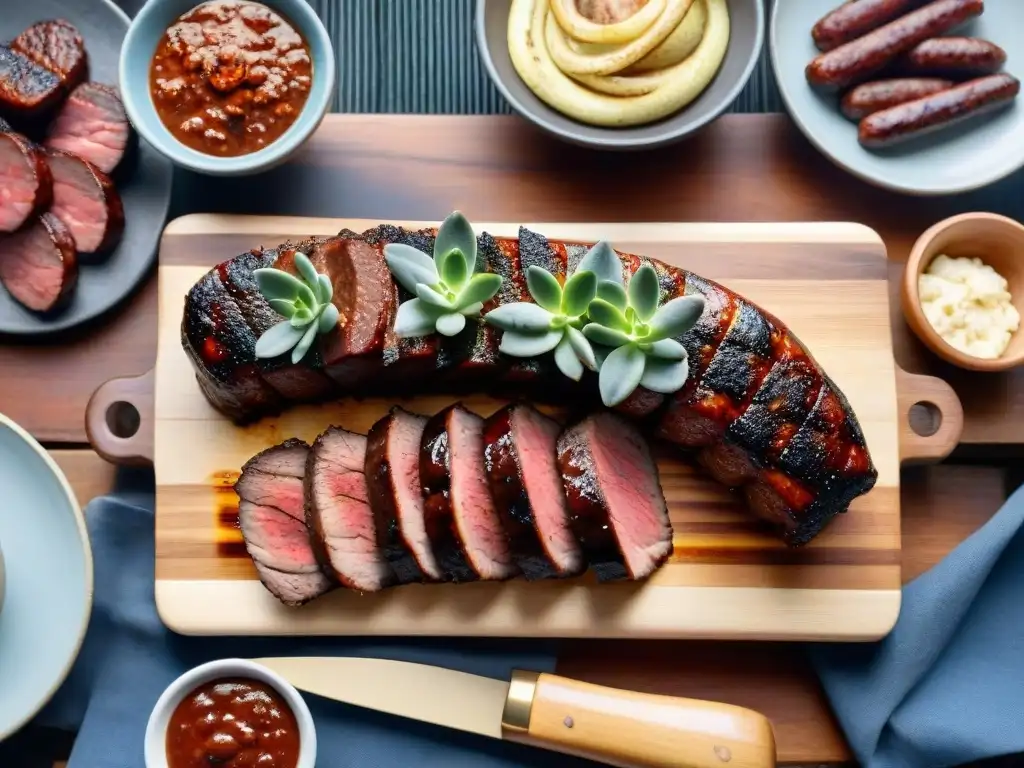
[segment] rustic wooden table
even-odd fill
[[[181,175],[176,179],[176,213],[196,211],[438,220],[457,207],[475,221],[706,221],[851,220],[872,226],[882,234],[890,253],[896,356],[905,369],[942,376],[956,387],[965,408],[964,448],[941,466],[905,468],[903,475],[903,577],[907,581],[931,566],[992,515],[1021,479],[999,462],[1019,453],[1019,424],[1024,423],[1024,370],[1002,375],[964,375],[937,362],[912,338],[899,313],[895,289],[901,266],[918,234],[934,221],[952,213],[984,207],[1024,219],[1021,177],[1004,184],[1007,192],[985,206],[979,196],[924,200],[897,196],[860,183],[823,160],[782,115],[726,115],[694,139],[666,150],[643,154],[600,154],[557,143],[515,117],[373,116],[331,114],[302,154],[258,180],[213,180]],[[832,763],[850,760],[850,753],[799,647],[793,645],[698,642],[576,642],[565,643],[559,658],[560,672],[611,685],[738,703],[763,711],[775,725],[780,763]],[[93,390],[107,379],[146,372],[155,362],[156,282],[153,277],[134,297],[98,325],[44,344],[20,345],[0,341],[0,408],[51,447],[84,503],[113,486],[116,471],[85,446],[84,408]]]

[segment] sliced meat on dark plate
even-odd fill
[[[69,298],[77,283],[78,271],[74,239],[67,228],[53,213],[45,212],[13,234],[0,235],[0,280],[11,296],[28,309],[42,313],[57,309]]]
[[[50,147],[72,153],[90,162],[106,173],[111,173],[120,162],[126,150],[131,130],[124,107],[115,88],[100,83],[86,82],[75,88],[61,108],[49,131],[45,144]]]
[[[310,446],[298,439],[290,439],[251,458],[243,467],[235,488],[239,498],[239,523],[248,553],[252,559],[261,581],[274,596],[288,605],[301,605],[329,591],[333,585],[321,569],[313,550],[305,520],[303,479]]]
[[[5,46],[0,45],[0,111],[11,120],[31,120],[47,112],[57,104],[65,92],[58,75],[40,66],[27,57]]]
[[[52,176],[42,149],[18,134],[4,131],[0,136],[0,232],[14,232],[32,217],[46,210],[52,202]]]
[[[421,439],[427,419],[396,406],[385,416],[376,422],[368,433],[365,473],[370,504],[374,514],[378,545],[384,558],[400,583],[442,580],[442,573],[427,535],[419,464]]]
[[[656,467],[648,445],[637,429],[618,415],[605,412],[589,416],[566,430],[558,439],[558,459],[572,517],[572,525],[589,563],[601,581],[645,578],[664,562],[672,552],[672,530]]]
[[[376,592],[392,583],[392,575],[378,549],[373,516],[368,500],[364,469],[366,453],[366,437],[337,427],[330,427],[316,439],[308,458],[305,475],[307,526],[310,530],[315,550],[322,565],[341,585],[364,592]]]
[[[53,177],[53,202],[51,210],[68,226],[74,237],[79,253],[92,254],[106,252],[117,244],[124,230],[124,212],[121,199],[111,179],[97,167],[73,154],[48,148],[46,152],[46,159]]]
[[[492,498],[484,468],[483,419],[457,403],[433,416],[425,426],[421,442],[420,473],[425,495],[425,511],[428,534],[445,579],[449,581],[486,580],[503,580],[516,575],[518,570],[513,561],[507,539]]]
[[[485,466],[496,507],[509,538],[512,555],[527,580],[577,575],[585,569],[585,561],[570,524],[569,511],[557,461],[556,444],[561,428],[558,423],[527,404],[513,404],[499,410],[487,419],[484,430]]]
[[[30,59],[38,65],[56,74],[61,80],[66,90],[70,90],[83,81],[87,74],[87,56],[84,41],[78,30],[68,21],[61,19],[53,19],[38,22],[24,30],[11,44],[12,49]]]

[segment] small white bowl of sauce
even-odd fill
[[[231,768],[244,765],[259,765],[263,768],[315,768],[317,746],[313,718],[301,695],[291,684],[267,668],[245,659],[222,659],[198,666],[179,677],[160,696],[148,721],[144,745],[146,768],[204,768],[215,765]]]

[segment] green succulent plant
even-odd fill
[[[455,211],[444,220],[435,239],[432,257],[409,245],[394,243],[384,246],[384,256],[391,273],[400,284],[416,297],[401,304],[396,315],[394,330],[398,337],[418,337],[436,332],[446,336],[455,336],[465,328],[467,316],[478,316],[484,304],[496,294],[503,280],[500,275],[492,273],[473,274],[477,260],[477,242],[472,226],[462,214]]]
[[[599,363],[599,388],[603,402],[610,407],[622,402],[640,385],[659,393],[671,393],[681,388],[688,376],[687,351],[676,338],[691,329],[704,311],[704,298],[695,294],[675,298],[659,307],[660,288],[656,271],[650,264],[644,264],[633,274],[626,288],[606,281],[588,308],[589,321],[582,329],[583,335],[596,347]]]
[[[318,273],[307,256],[299,251],[293,259],[299,277],[273,267],[254,270],[254,274],[259,290],[273,309],[286,319],[265,331],[256,342],[255,352],[256,358],[274,358],[291,350],[291,361],[295,365],[305,357],[318,333],[326,333],[337,325],[339,314],[337,309],[332,303],[333,287],[328,277]]]

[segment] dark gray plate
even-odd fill
[[[69,303],[60,311],[45,316],[37,315],[22,307],[0,287],[0,334],[26,336],[50,333],[67,329],[95,318],[115,306],[135,289],[152,265],[170,202],[173,166],[140,139],[133,156],[128,156],[115,173],[116,185],[124,203],[126,223],[124,234],[116,250],[94,263],[80,262],[78,286]],[[34,22],[51,18],[64,18],[74,24],[84,37],[90,65],[90,80],[117,85],[118,60],[122,42],[130,22],[129,18],[108,0],[0,0],[0,40],[8,41]]]

